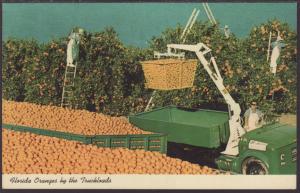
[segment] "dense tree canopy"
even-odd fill
[[[266,112],[274,112],[279,113],[296,111],[296,33],[290,29],[288,25],[277,20],[272,20],[255,27],[251,30],[248,36],[244,38],[238,38],[233,34],[228,40],[218,25],[214,26],[206,22],[197,21],[186,39],[186,44],[195,44],[202,42],[212,49],[211,53],[215,58],[227,89],[244,110],[248,107],[249,102],[253,100],[258,101],[260,107]],[[180,39],[183,27],[178,25],[174,28],[168,28],[158,36],[152,38],[149,42],[149,47],[144,49],[126,46],[122,43],[114,29],[108,28],[101,32],[90,33],[85,31],[80,44],[80,53],[74,90],[73,104],[77,108],[90,110],[118,116],[136,112],[143,111],[153,90],[145,88],[143,72],[140,61],[153,59],[153,51],[165,52],[167,43],[182,43]],[[3,97],[9,100],[24,101],[48,105],[60,105],[65,67],[66,67],[66,47],[68,39],[66,38],[56,39],[42,45],[33,40],[9,39],[3,43],[3,63],[2,67],[3,81]],[[226,110],[226,104],[213,82],[199,62],[197,69],[193,88],[169,91],[158,91],[154,100],[155,106],[175,105]],[[269,32],[272,36],[272,41],[276,40],[278,30],[286,45],[282,51],[275,78],[270,71],[267,55]],[[195,53],[187,52],[186,58],[196,58]]]

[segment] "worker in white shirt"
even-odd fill
[[[276,71],[278,60],[280,56],[281,49],[286,46],[285,45],[283,42],[283,40],[280,36],[279,31],[278,33],[277,39],[276,41],[272,43],[273,50],[272,51],[270,65],[271,71],[274,75],[276,72]]]
[[[72,32],[69,37],[70,40],[69,40],[67,48],[67,66],[74,67],[79,58],[79,51],[80,35],[84,34],[82,29],[79,29],[78,32]]]
[[[251,107],[246,111],[244,115],[245,119],[245,124],[244,128],[248,131],[247,132],[255,129],[258,128],[259,123],[262,119],[262,113],[261,111],[257,109],[257,104],[254,100],[251,104]]]

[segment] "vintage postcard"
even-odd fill
[[[162,2],[84,3],[2,3],[2,164],[2,189],[296,189],[297,157],[297,129],[296,125],[297,95],[297,4],[292,2],[286,3],[270,3]]]

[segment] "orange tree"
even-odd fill
[[[230,38],[228,40],[218,28],[218,26],[213,26],[206,22],[201,22],[197,21],[188,35],[185,44],[195,44],[202,42],[212,49],[212,54],[215,58],[221,73],[224,78],[224,83],[237,101],[239,97],[238,93],[232,93],[239,87],[235,87],[238,83],[237,77],[232,75],[233,69],[233,65],[237,65],[237,62],[242,55],[237,56],[240,50],[240,41],[234,35]],[[160,91],[155,99],[156,105],[161,106],[172,104],[174,104],[182,106],[206,108],[207,107],[215,109],[225,109],[226,106],[222,97],[213,82],[209,77],[206,71],[205,71],[200,63],[198,63],[193,87],[181,90],[167,91]],[[174,29],[168,29],[158,37],[154,37],[150,43],[151,47],[153,50],[166,51],[166,46],[169,43],[181,43],[179,38],[182,32],[182,26],[178,26]],[[187,58],[197,58],[195,54],[191,52],[186,52]],[[164,50],[161,47],[165,48]]]
[[[290,29],[287,23],[282,23],[277,20],[272,20],[257,26],[252,29],[248,38],[244,42],[244,48],[252,59],[258,62],[252,64],[256,70],[264,72],[262,69],[267,68],[264,73],[259,73],[255,72],[255,75],[251,76],[249,87],[252,86],[249,92],[254,92],[255,89],[264,94],[256,96],[256,100],[264,102],[268,102],[272,101],[272,108],[277,112],[296,112],[296,68],[297,64],[296,59],[297,50],[296,49],[297,45],[296,44],[297,40],[296,33]],[[271,31],[271,40],[276,41],[278,30],[286,45],[282,50],[278,61],[277,72],[275,78],[268,70],[269,64],[266,60],[269,35]],[[271,82],[267,85],[265,80],[266,78],[270,78]],[[253,96],[249,98],[255,98]]]
[[[195,44],[200,42],[204,43],[212,49],[212,54],[215,58],[224,79],[224,84],[233,97],[241,106],[243,111],[247,109],[250,101],[255,100],[259,103],[260,108],[267,113],[269,113],[274,110],[278,113],[285,112],[295,112],[296,104],[296,33],[289,29],[288,24],[283,24],[276,20],[273,20],[255,27],[250,32],[249,37],[243,39],[234,37],[234,33],[228,40],[218,26],[212,26],[208,23],[196,22],[187,38],[186,44]],[[162,106],[172,104],[193,107],[220,109],[226,109],[226,104],[216,87],[208,76],[202,65],[198,65],[195,78],[194,85],[192,88],[172,91],[160,91],[155,99],[156,106]],[[283,50],[277,74],[275,78],[270,72],[269,65],[266,60],[268,44],[268,31],[272,29],[274,32],[272,36],[274,41],[276,30],[280,30],[283,38],[287,46]],[[171,43],[180,43],[179,37],[182,31],[182,27],[178,26],[173,29],[169,28],[159,36],[152,39],[150,45],[152,51],[166,51],[166,44]],[[196,58],[193,53],[186,53],[187,58]],[[272,94],[274,91],[274,98],[272,101]]]
[[[2,74],[3,96],[5,99],[19,101],[23,101],[25,97],[25,81],[26,83],[25,71],[31,63],[32,58],[36,55],[40,48],[37,42],[33,40],[20,40],[11,38],[4,42],[3,41],[2,64]]]
[[[57,40],[53,40],[50,42],[45,44],[41,44],[38,51],[35,53],[34,57],[31,58],[30,63],[25,70],[25,78],[26,76],[25,85],[25,97],[24,101],[30,102],[47,105],[59,105],[61,99],[62,89],[62,84],[65,66],[66,54],[65,46],[66,42],[65,38]]]
[[[142,97],[144,81],[141,66],[138,61],[144,58],[143,50],[137,48],[125,47],[119,39],[116,33],[111,27],[102,32],[92,33],[85,33],[82,38],[80,45],[80,54],[77,71],[74,90],[73,105],[77,108],[106,113],[106,114],[119,115],[128,114],[129,111],[136,112],[143,108],[144,104]],[[40,44],[33,41],[17,40],[9,40],[4,42],[3,63],[3,81],[4,87],[3,91],[5,99],[24,101],[48,105],[60,105],[66,64],[66,50],[68,41],[67,37],[50,41],[51,42]]]
[[[138,49],[135,48],[125,47],[119,39],[115,31],[111,28],[108,28],[102,32],[92,33],[85,33],[81,41],[80,58],[74,91],[74,104],[78,104],[78,108],[85,108],[91,110],[113,115],[121,115],[128,114],[129,111],[136,111],[135,109],[142,105],[141,102],[142,93],[144,88],[143,83],[142,69],[138,62],[143,56],[138,53]]]
[[[244,111],[252,99],[259,102],[260,108],[267,112],[271,110],[278,112],[295,112],[296,106],[296,34],[284,23],[274,20],[254,27],[247,38],[238,38],[233,35],[227,40],[218,26],[212,26],[206,22],[196,22],[186,40],[186,44],[194,44],[202,42],[212,49],[212,54],[215,58],[224,79],[224,84],[233,97],[241,106]],[[74,90],[73,104],[77,108],[100,112],[113,115],[126,115],[132,112],[143,111],[150,97],[152,90],[144,88],[144,78],[140,61],[153,59],[153,51],[165,52],[167,43],[180,43],[179,38],[183,28],[178,25],[175,29],[169,28],[159,36],[151,39],[149,48],[143,49],[126,46],[120,41],[116,33],[112,28],[108,28],[101,32],[91,33],[85,32],[80,43],[80,53]],[[9,39],[3,43],[3,64],[2,68],[3,80],[3,97],[6,99],[44,104],[60,105],[63,81],[66,64],[66,51],[68,38],[60,38],[41,45],[32,40],[23,40]],[[223,98],[201,65],[198,65],[193,87],[181,90],[167,91],[159,91],[154,101],[157,106],[163,106],[171,104],[192,107],[219,109],[225,110],[227,107]],[[268,33],[272,32],[273,41],[276,37],[278,29],[281,33],[282,37],[287,45],[282,51],[282,55],[278,67],[278,72],[275,77],[270,72],[268,63],[266,59],[268,43]],[[186,52],[187,58],[196,58],[194,53]],[[274,100],[271,99],[274,92]]]

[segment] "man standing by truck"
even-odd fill
[[[257,109],[257,103],[254,101],[251,102],[251,107],[246,111],[244,115],[245,119],[245,126],[244,128],[248,131],[254,130],[254,129],[258,128],[258,124],[260,120],[261,122],[262,117],[262,113],[261,111]]]

